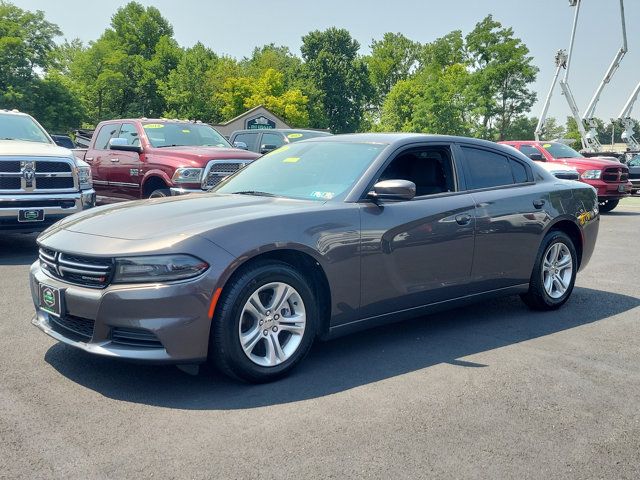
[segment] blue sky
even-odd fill
[[[143,4],[156,6],[174,27],[176,40],[186,47],[200,41],[218,52],[239,58],[250,54],[254,46],[269,43],[288,46],[298,55],[302,36],[312,30],[334,26],[347,28],[361,44],[365,53],[372,39],[381,37],[385,31],[400,32],[413,40],[426,43],[457,28],[467,32],[488,13],[507,26],[512,26],[517,34],[528,46],[540,71],[535,87],[539,100],[530,113],[537,116],[551,80],[554,69],[553,58],[557,50],[568,46],[573,10],[567,0],[386,0],[325,0],[321,2],[304,0],[267,0],[246,2],[210,0],[138,0]],[[582,0],[581,16],[570,83],[580,109],[584,110],[621,42],[618,0]],[[21,8],[45,10],[47,18],[60,26],[67,38],[79,38],[86,42],[97,38],[108,24],[111,16],[127,0],[103,0],[99,2],[74,0],[10,0]],[[629,46],[629,51],[598,105],[596,115],[605,119],[616,116],[640,78],[640,0],[625,0]],[[554,95],[549,115],[564,119],[570,112],[558,88]],[[634,117],[640,117],[640,100],[634,111]]]

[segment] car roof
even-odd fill
[[[401,146],[407,144],[419,142],[434,142],[463,143],[492,148],[501,150],[507,148],[491,141],[467,137],[431,134],[409,133],[359,133],[357,134],[344,134],[332,136],[315,137],[305,140],[305,142],[336,142],[359,143],[375,143]]]

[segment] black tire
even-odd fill
[[[160,188],[162,189],[157,189],[151,192],[148,198],[160,198],[167,197],[171,196],[171,192],[170,190],[165,188]]]
[[[601,202],[599,202],[599,209],[601,213],[606,213],[610,212],[616,208],[619,203],[619,199],[608,199],[610,200],[605,200]]]
[[[267,261],[254,264],[234,275],[225,288],[217,304],[211,329],[209,348],[209,360],[220,370],[227,375],[251,383],[263,383],[273,381],[286,375],[306,356],[315,338],[319,322],[318,306],[313,290],[305,278],[296,270],[286,263],[275,261]],[[253,363],[242,348],[239,336],[242,310],[249,299],[259,288],[274,282],[283,282],[294,288],[303,301],[306,317],[305,328],[299,345],[289,358],[275,366],[263,366]]]
[[[544,237],[537,255],[530,280],[529,289],[527,293],[520,295],[523,301],[530,309],[545,311],[558,309],[568,300],[574,288],[577,271],[577,253],[573,242],[569,236],[563,232],[558,230],[552,230]],[[544,286],[543,271],[544,258],[546,254],[553,245],[558,243],[562,243],[566,246],[571,255],[571,260],[572,270],[570,282],[564,294],[558,298],[554,298],[548,294]]]

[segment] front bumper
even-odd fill
[[[96,202],[96,192],[92,189],[72,193],[15,195],[10,197],[6,195],[0,195],[0,202],[2,206],[0,210],[0,231],[42,231],[63,218],[95,206]],[[18,222],[19,211],[26,209],[40,209],[44,211],[44,220],[37,222]],[[66,206],[41,206],[43,201],[64,203]],[[19,202],[19,206],[12,207],[12,202]]]
[[[620,199],[629,196],[633,188],[631,182],[627,181],[626,183],[611,183],[600,180],[582,180],[586,183],[592,186],[596,189],[599,200]],[[622,185],[623,191],[618,188]]]
[[[205,193],[206,191],[202,189],[194,188],[184,188],[172,187],[170,188],[171,194],[172,196],[176,196],[189,194],[196,193]]]
[[[206,274],[188,281],[165,284],[112,285],[104,289],[97,289],[67,284],[45,274],[37,261],[30,268],[30,282],[32,297],[36,310],[32,323],[45,333],[61,342],[97,355],[150,363],[199,363],[207,359],[209,333],[211,322],[208,312],[215,280]],[[39,307],[39,284],[43,284],[60,290],[62,313],[60,318],[56,317]],[[154,338],[157,342],[140,344],[124,342],[115,335],[119,331],[134,332],[134,337],[142,335],[146,338]],[[82,322],[84,336],[79,336],[77,328],[70,327],[74,322]]]

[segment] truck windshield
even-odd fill
[[[150,122],[148,123],[143,123],[143,127],[149,141],[153,147],[159,148],[163,147],[186,146],[207,146],[231,148],[230,144],[214,129],[210,126],[205,124],[180,122],[168,122],[156,123]]]
[[[51,144],[51,142],[47,135],[39,125],[30,117],[26,115],[12,114],[0,114],[0,140],[17,140]]]
[[[564,158],[583,158],[583,155],[566,145],[561,143],[554,142],[552,143],[543,143],[543,148],[549,152],[553,158],[561,159]]]
[[[235,193],[251,195],[273,196],[324,201],[332,199],[344,193],[353,186],[367,168],[387,145],[381,144],[337,142],[320,142],[298,143],[284,146],[256,160],[221,184],[214,190],[218,193]]]

